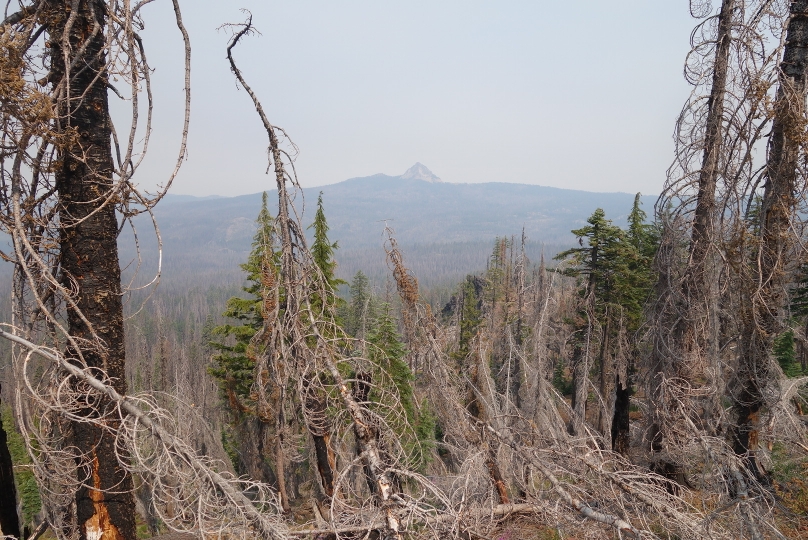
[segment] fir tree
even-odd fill
[[[624,346],[641,325],[643,306],[650,292],[653,281],[651,265],[658,243],[656,228],[645,223],[645,214],[640,207],[640,195],[637,193],[629,219],[629,229],[624,231],[607,220],[602,209],[597,209],[588,220],[588,226],[572,231],[581,241],[581,247],[568,250],[558,255],[556,259],[570,259],[576,266],[567,273],[587,278],[580,295],[585,299],[575,323],[578,338],[574,343],[575,357],[579,359],[585,356],[583,349],[588,341],[597,348],[598,367],[600,374],[600,390],[606,403],[615,403],[614,411],[604,410],[600,422],[601,433],[611,436],[614,449],[622,452],[628,449],[628,410],[631,391],[630,377],[636,352]],[[586,376],[588,369],[576,371],[578,379]],[[585,336],[590,329],[600,330],[596,336]],[[585,385],[587,381],[573,381],[577,385]],[[600,338],[598,342],[592,342],[592,337]],[[627,351],[628,358],[619,357]],[[578,391],[579,399],[586,394]],[[588,245],[582,245],[585,237]]]
[[[480,294],[482,291],[482,284],[480,279],[474,276],[468,276],[460,288],[459,296],[457,300],[458,304],[457,309],[458,309],[459,341],[457,351],[451,354],[452,358],[461,361],[467,357],[469,353],[470,344],[477,332],[479,327],[482,323],[481,301]]]
[[[237,323],[220,325],[212,329],[211,334],[220,338],[221,341],[210,340],[210,346],[218,352],[213,358],[214,365],[208,370],[219,382],[220,388],[231,406],[231,412],[236,413],[247,406],[253,381],[254,355],[250,348],[251,339],[263,325],[263,291],[268,275],[277,273],[278,260],[274,248],[274,221],[268,210],[266,191],[262,197],[262,206],[256,221],[258,226],[247,262],[240,265],[246,273],[246,284],[242,289],[248,297],[231,297],[228,301],[223,316],[234,319]]]
[[[370,359],[388,375],[395,388],[402,407],[406,415],[406,421],[411,429],[406,426],[391,426],[399,433],[405,449],[412,458],[417,469],[422,469],[427,461],[428,451],[434,443],[435,421],[425,402],[417,408],[413,390],[414,376],[404,359],[407,353],[406,348],[397,329],[396,322],[390,313],[389,303],[383,303],[380,307],[381,315],[376,319],[367,340],[372,346],[370,350]],[[378,396],[371,396],[371,402],[385,402]]]
[[[334,258],[334,254],[338,247],[338,242],[331,243],[327,234],[330,229],[326,219],[323,207],[323,192],[321,191],[318,196],[317,209],[313,223],[308,227],[314,230],[314,241],[311,248],[311,252],[315,263],[323,274],[326,282],[331,289],[331,292],[335,292],[339,286],[345,284],[346,282],[335,277],[335,272],[337,264]]]
[[[372,321],[374,314],[374,307],[368,279],[364,273],[360,270],[355,274],[350,286],[350,302],[348,307],[345,328],[347,334],[362,339],[366,338],[369,321]]]
[[[323,276],[323,281],[328,289],[325,293],[325,299],[322,291],[313,291],[311,301],[316,311],[323,310],[323,315],[339,320],[340,306],[343,301],[335,295],[338,288],[347,282],[336,277],[335,272],[337,265],[333,255],[338,248],[338,242],[331,243],[328,237],[329,228],[323,206],[323,194],[321,190],[318,199],[314,222],[307,228],[314,229],[314,241],[311,248],[313,259]]]

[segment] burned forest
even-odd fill
[[[689,95],[680,112],[671,111],[673,158],[654,206],[639,193],[616,215],[604,204],[576,217],[565,244],[543,241],[525,227],[485,239],[485,253],[472,258],[466,236],[440,258],[403,240],[401,220],[375,220],[373,253],[384,265],[379,274],[348,238],[336,237],[324,190],[314,201],[300,164],[306,155],[291,132],[273,122],[290,114],[256,79],[259,71],[273,72],[272,86],[288,84],[273,62],[285,47],[268,22],[244,9],[217,29],[223,43],[216,60],[229,70],[229,100],[250,106],[250,115],[235,121],[261,128],[263,193],[258,214],[234,219],[222,237],[250,233],[249,252],[215,250],[214,232],[187,241],[203,254],[181,266],[164,239],[159,216],[183,167],[194,159],[194,119],[207,113],[192,105],[192,39],[182,15],[201,7],[179,0],[161,0],[170,19],[155,26],[170,31],[183,67],[174,74],[181,99],[168,160],[157,102],[165,79],[146,58],[167,53],[150,44],[151,0],[11,0],[0,24],[0,260],[0,369],[0,538],[77,540],[196,539],[666,539],[808,539],[808,0],[693,0],[681,3],[693,26],[683,70]],[[142,187],[147,150],[161,152],[164,169],[155,189]],[[441,182],[419,162],[395,181]],[[257,63],[251,53],[261,38],[272,40],[273,53]]]

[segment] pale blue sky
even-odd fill
[[[272,188],[266,175],[266,137],[245,91],[237,89],[224,56],[228,34],[215,30],[221,23],[242,21],[241,7],[252,10],[255,26],[264,34],[245,39],[235,52],[241,69],[258,94],[271,121],[285,128],[301,150],[296,164],[303,186],[316,186],[381,172],[397,176],[418,160],[447,182],[518,182],[587,190],[659,193],[672,157],[674,121],[690,90],[681,75],[692,26],[687,1],[629,0],[560,2],[534,1],[335,1],[184,0],[183,14],[193,45],[193,107],[188,158],[172,192],[199,195],[238,195]],[[135,180],[148,187],[166,178],[177,146],[182,104],[181,44],[168,0],[159,0],[144,9],[147,27],[143,34],[154,72],[156,122],[150,154]]]

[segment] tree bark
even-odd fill
[[[716,278],[710,259],[711,246],[715,243],[716,197],[717,182],[721,172],[721,156],[724,146],[723,119],[730,51],[732,40],[731,33],[736,0],[723,0],[718,20],[716,51],[706,125],[702,168],[699,173],[697,203],[695,209],[690,248],[690,262],[683,284],[684,295],[690,305],[700,306],[695,317],[686,318],[685,334],[693,339],[683,342],[686,346],[690,344],[707,355],[709,360],[715,361],[718,343],[716,283]],[[701,320],[706,320],[707,334],[697,331]]]
[[[708,373],[718,368],[718,340],[719,336],[718,319],[717,276],[715,270],[713,245],[717,242],[715,226],[717,216],[716,203],[716,191],[718,178],[721,174],[721,158],[724,146],[723,120],[730,50],[732,41],[731,29],[737,0],[723,0],[718,20],[716,50],[706,124],[702,167],[698,179],[698,192],[690,243],[690,258],[682,285],[682,290],[687,316],[680,318],[676,330],[676,337],[683,348],[683,354],[670,376],[682,377],[689,381],[699,381]]]
[[[315,452],[316,466],[322,492],[325,497],[330,499],[334,494],[334,471],[336,467],[335,455],[330,441],[331,433],[331,426],[327,417],[325,397],[318,394],[318,389],[311,386],[311,380],[307,378],[303,380],[304,404],[307,412],[306,423],[314,444]]]
[[[601,400],[599,416],[599,424],[598,428],[605,441],[607,447],[612,447],[612,430],[614,411],[616,380],[616,371],[615,360],[610,350],[611,344],[611,325],[610,314],[607,307],[604,317],[606,321],[602,334],[599,356],[600,375],[599,388]]]
[[[104,370],[111,379],[115,390],[122,394],[126,392],[123,319],[117,240],[118,227],[112,193],[111,121],[109,115],[105,48],[106,4],[99,0],[69,2],[65,0],[46,0],[42,18],[49,35],[51,70],[49,77],[60,97],[57,103],[57,131],[66,135],[72,132],[74,136],[60,148],[55,171],[61,229],[61,275],[64,286],[74,291],[75,308],[67,306],[68,330],[80,346],[68,346],[67,356]],[[73,422],[73,442],[91,462],[90,486],[85,485],[76,492],[77,515],[81,538],[106,539],[135,539],[134,504],[132,480],[118,462],[113,432],[116,426],[108,423],[105,430],[85,422]],[[108,406],[107,399],[87,404],[84,414],[91,416]]]
[[[717,182],[721,172],[721,157],[724,146],[724,109],[729,62],[732,39],[732,27],[737,0],[722,0],[718,21],[715,56],[705,129],[702,165],[698,177],[698,190],[690,241],[688,262],[681,285],[681,299],[677,304],[678,313],[670,314],[661,321],[663,340],[655,345],[650,402],[655,407],[663,402],[661,385],[664,379],[679,378],[692,382],[697,386],[704,384],[709,373],[717,374],[720,364],[718,356],[718,304],[713,246],[717,240],[715,236]],[[668,422],[677,422],[677,418],[665,418],[666,413],[652,409],[653,424],[650,429],[652,451],[656,453],[663,450],[668,432]],[[658,463],[655,467],[669,477],[681,477],[680,464]],[[658,283],[658,294],[660,298],[671,292],[667,290],[669,272],[661,271]],[[714,417],[706,411],[715,407],[718,396],[716,391],[716,396],[709,398],[702,404],[705,409],[703,418]],[[673,476],[663,471],[674,471]]]
[[[624,381],[619,374],[616,379],[616,384],[614,410],[611,427],[611,438],[612,450],[627,457],[630,445],[630,398],[632,391],[627,375]]]
[[[790,226],[796,203],[795,191],[806,126],[805,112],[806,82],[808,75],[808,0],[796,0],[791,3],[791,17],[788,24],[780,78],[766,168],[767,181],[761,206],[759,248],[757,254],[757,264],[753,272],[755,290],[751,296],[751,307],[745,312],[738,387],[735,393],[733,407],[737,422],[734,432],[734,448],[737,453],[746,457],[748,466],[761,479],[767,475],[757,458],[760,413],[765,404],[764,390],[770,379],[773,362],[771,356],[773,341],[782,328],[779,315],[787,298],[785,264],[794,247]]]

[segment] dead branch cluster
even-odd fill
[[[658,280],[642,331],[641,391],[633,400],[645,420],[631,427],[631,451],[613,451],[612,435],[587,417],[585,405],[591,389],[600,410],[610,410],[598,388],[579,387],[582,397],[572,406],[549,381],[569,338],[559,321],[570,314],[570,291],[561,268],[529,275],[525,253],[514,254],[497,291],[480,304],[480,324],[461,355],[457,344],[464,339],[460,321],[441,320],[420,297],[418,286],[389,227],[385,247],[399,297],[415,406],[420,414],[433,416],[440,433],[433,445],[422,442],[406,410],[392,370],[376,360],[376,345],[346,335],[335,315],[336,294],[310,252],[294,199],[301,190],[294,167],[296,149],[284,131],[271,123],[233,57],[237,44],[255,31],[251,22],[225,27],[232,33],[227,53],[233,75],[252,100],[268,138],[269,165],[279,198],[269,244],[278,246],[261,264],[261,327],[247,349],[255,371],[250,395],[237,406],[268,427],[275,445],[268,453],[276,474],[273,483],[233,475],[229,464],[204,456],[187,441],[208,426],[176,398],[129,394],[103,362],[106,344],[77,300],[80,287],[62,272],[64,235],[80,223],[60,205],[56,169],[67,159],[90,164],[94,156],[77,153],[80,128],[72,126],[82,99],[73,82],[90,53],[104,58],[100,76],[131,104],[131,123],[125,137],[111,130],[116,165],[95,195],[92,214],[114,207],[124,224],[161,200],[184,159],[190,99],[188,41],[175,0],[175,14],[186,44],[186,113],[177,165],[157,194],[141,193],[132,178],[148,147],[152,110],[150,72],[140,35],[142,2],[88,3],[105,11],[109,24],[91,30],[103,34],[103,46],[90,52],[75,49],[66,21],[63,69],[36,68],[55,46],[38,42],[53,10],[42,0],[0,28],[0,112],[3,125],[0,167],[0,227],[12,236],[14,251],[0,256],[15,263],[13,320],[0,334],[14,343],[15,410],[43,496],[46,518],[60,538],[78,535],[76,491],[116,493],[131,489],[125,483],[101,488],[96,461],[100,447],[74,444],[76,425],[88,424],[112,440],[118,466],[148,490],[155,513],[168,528],[212,538],[501,538],[542,534],[583,538],[784,538],[772,516],[777,503],[765,475],[773,442],[806,452],[805,424],[793,412],[806,378],[787,379],[770,356],[771,342],[782,322],[787,275],[794,274],[793,261],[805,261],[800,213],[804,208],[805,77],[781,64],[804,34],[792,29],[808,12],[805,2],[724,0],[714,16],[709,2],[691,2],[691,13],[702,19],[694,31],[684,74],[694,89],[676,124],[676,158],[656,210],[663,234],[656,260]],[[313,519],[300,524],[284,470],[311,468]],[[64,312],[88,328],[80,335],[69,330]],[[605,329],[591,327],[585,334],[593,343],[603,339]]]

